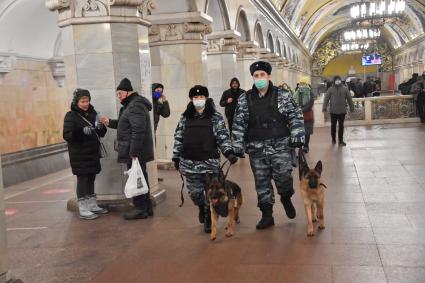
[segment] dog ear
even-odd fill
[[[319,160],[316,165],[314,170],[320,175],[321,175],[322,171],[322,164],[321,160]]]
[[[302,176],[306,176],[309,172],[310,170],[307,164],[305,163],[299,166],[301,166],[300,170],[301,168],[301,174]]]

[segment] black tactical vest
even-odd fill
[[[216,141],[213,130],[213,124],[211,118],[202,118],[198,119],[187,119],[183,136],[183,158],[191,160],[204,161],[210,159],[216,159],[221,158],[217,148]]]
[[[288,124],[284,115],[279,112],[278,105],[277,88],[273,87],[273,89],[267,93],[263,98],[255,98],[254,96],[258,95],[251,90],[247,92],[246,96],[248,104],[249,116],[248,131],[246,135],[246,141],[261,141],[269,139],[286,137],[290,136],[290,132],[288,128]]]

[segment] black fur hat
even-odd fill
[[[200,85],[196,85],[190,89],[189,93],[189,97],[191,98],[195,96],[202,96],[209,97],[209,93],[207,87]]]
[[[253,75],[255,71],[261,70],[266,72],[269,76],[270,75],[272,71],[272,67],[268,62],[262,61],[256,61],[258,62],[254,62],[250,67],[250,70],[251,76]]]

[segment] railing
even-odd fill
[[[352,112],[347,111],[346,122],[347,120],[347,125],[363,125],[376,124],[393,123],[414,122],[418,122],[419,120],[416,108],[416,104],[412,95],[403,95],[401,96],[398,95],[394,96],[371,97],[367,98],[353,98],[354,107],[354,111]],[[323,101],[324,100],[320,99],[316,101],[314,108],[315,110],[315,122],[316,126],[328,126],[330,120],[329,105],[328,110],[324,116],[322,112]]]

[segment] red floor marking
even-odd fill
[[[17,209],[6,209],[5,211],[5,215],[7,216],[11,216],[17,213]]]
[[[44,191],[41,193],[48,195],[60,194],[67,193],[73,191],[70,189],[52,189]]]

